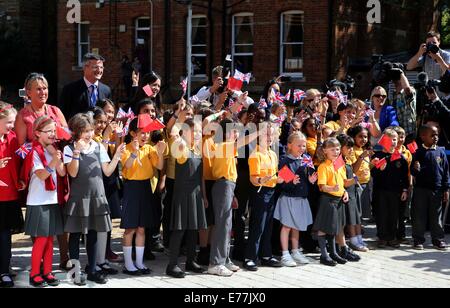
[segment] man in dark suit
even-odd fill
[[[68,120],[78,113],[83,113],[88,111],[95,106],[99,100],[107,99],[111,99],[111,89],[106,85],[100,82],[100,80],[103,76],[105,59],[101,56],[93,53],[87,53],[83,59],[83,67],[84,77],[81,79],[65,86],[62,91],[61,97],[59,102],[59,106],[65,116]]]

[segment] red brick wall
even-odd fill
[[[254,12],[255,27],[254,38],[254,69],[255,81],[250,87],[259,92],[268,80],[279,74],[280,17],[282,12],[290,10],[303,10],[305,14],[305,32],[304,69],[305,81],[296,85],[302,88],[313,85],[321,85],[327,76],[326,56],[327,52],[327,0],[318,1],[280,0],[273,1],[259,0],[253,0],[242,3],[228,10],[226,50],[230,52],[231,44],[231,33],[232,15],[241,12]],[[107,2],[103,8],[96,9],[94,3],[82,3],[82,21],[90,21],[91,48],[99,48],[99,52],[107,59],[104,82],[116,89],[120,81],[120,64],[121,56],[125,54],[131,57],[134,44],[134,21],[136,17],[149,16],[149,5],[147,1],[129,1],[118,3],[118,24],[127,24],[127,33],[117,33],[119,47],[109,46],[109,6]],[[153,65],[154,70],[164,77],[164,62],[166,54],[164,42],[165,23],[170,22],[172,28],[171,35],[171,85],[172,93],[166,93],[169,100],[180,93],[179,83],[181,78],[186,75],[185,69],[186,27],[187,10],[185,6],[180,5],[172,1],[171,21],[164,20],[164,0],[154,0]],[[62,89],[65,84],[82,76],[82,72],[71,69],[75,64],[76,37],[75,26],[68,24],[65,20],[67,12],[64,1],[60,1],[58,15],[58,88]],[[207,65],[211,67],[222,64],[222,1],[214,1],[213,21],[214,25],[214,63]],[[194,14],[202,14],[207,15],[207,1],[203,1],[205,8],[194,6]]]

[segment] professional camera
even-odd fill
[[[426,54],[430,53],[437,54],[440,50],[440,48],[436,45],[432,43],[428,43],[426,46]]]
[[[417,79],[419,81],[413,86],[419,91],[424,89],[429,93],[433,93],[436,89],[436,88],[440,86],[441,82],[441,80],[429,80],[428,74],[426,72],[422,72],[417,75]]]
[[[222,76],[224,83],[218,90],[219,93],[223,93],[227,87],[228,86],[229,76],[231,72],[232,66],[232,62],[231,55],[227,55],[227,56],[224,62],[223,67]]]
[[[376,85],[383,85],[388,83],[391,81],[397,81],[400,79],[401,75],[405,70],[405,65],[401,63],[393,63],[388,61],[384,61],[380,58],[378,62],[374,65],[372,70],[373,74],[373,79]]]

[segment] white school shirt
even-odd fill
[[[83,150],[82,153],[85,154],[91,154],[95,151],[97,147],[100,147],[100,162],[101,164],[105,163],[109,163],[111,160],[105,148],[98,143],[94,141],[91,141],[90,146],[87,150]],[[68,146],[67,145],[64,149],[64,164],[69,164],[73,159],[72,160],[73,153],[72,149]]]
[[[29,185],[27,199],[27,206],[53,205],[58,204],[57,183],[57,174],[55,170],[51,175],[55,184],[56,189],[53,191],[47,191],[45,187],[45,182],[38,178],[35,172],[38,170],[46,170],[37,152],[33,151],[33,167],[31,173],[31,179]],[[53,158],[45,148],[44,153],[47,163],[51,162]]]

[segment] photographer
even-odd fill
[[[450,67],[450,53],[447,52],[439,48],[440,44],[440,34],[436,32],[429,32],[427,35],[426,43],[422,44],[419,49],[416,55],[412,58],[410,60],[407,65],[407,70],[413,70],[420,66],[428,75],[430,79],[439,79]]]
[[[393,106],[396,110],[399,123],[401,127],[405,129],[406,135],[406,144],[410,142],[416,138],[417,130],[417,126],[416,119],[417,121],[416,100],[416,93],[414,88],[410,86],[409,82],[405,75],[401,69],[394,68],[391,73],[393,77],[392,80],[395,86],[395,91],[393,101]]]
[[[212,74],[212,78],[213,84],[210,86],[206,86],[202,87],[196,95],[199,101],[209,101],[213,106],[216,111],[220,111],[223,106],[227,106],[227,101],[232,97],[237,98],[243,94],[241,91],[232,91],[228,89],[227,90],[226,81],[229,77],[229,71],[222,66],[218,66],[213,69]],[[247,97],[244,103],[244,107],[246,108],[255,102],[249,97]]]

